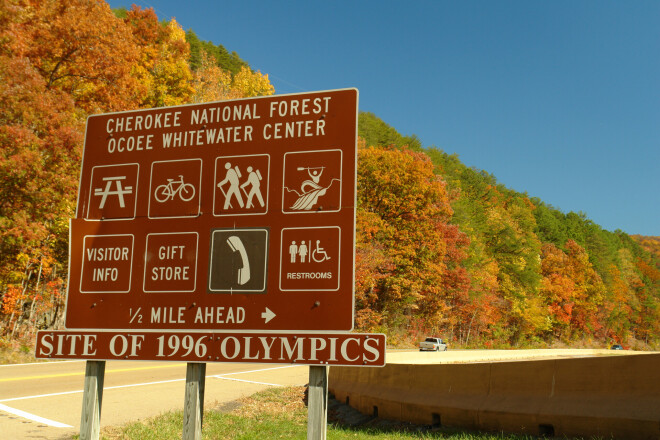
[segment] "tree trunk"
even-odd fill
[[[38,293],[40,287],[43,267],[43,258],[40,262],[38,276],[35,288],[35,294],[30,307],[30,312],[28,318],[28,330],[26,334],[31,335],[36,327],[36,318],[33,323],[33,318],[36,301],[37,295],[37,291]]]

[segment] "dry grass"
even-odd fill
[[[265,414],[276,416],[284,416],[292,419],[299,413],[306,413],[305,398],[305,387],[288,387],[284,388],[272,388],[252,396],[242,398],[238,401],[239,406],[230,413],[240,417],[256,418],[261,417]]]
[[[39,362],[34,355],[35,340],[15,340],[11,341],[7,338],[0,338],[0,364],[18,364]]]

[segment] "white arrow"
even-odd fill
[[[271,320],[277,315],[268,308],[266,306],[265,312],[262,312],[261,316],[264,320],[265,318],[265,323],[267,323]]]

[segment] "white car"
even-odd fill
[[[419,347],[420,351],[447,351],[447,344],[440,338],[427,337],[424,341],[420,342]]]

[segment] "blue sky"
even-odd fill
[[[565,212],[581,212],[608,231],[620,229],[630,234],[660,235],[660,1],[440,1],[422,0],[409,2],[384,0],[318,1],[248,1],[111,0],[111,7],[137,5],[154,8],[160,19],[175,18],[185,30],[192,28],[201,39],[209,40],[239,54],[253,68],[267,74],[279,94],[352,87],[360,89],[360,110],[372,112],[404,135],[416,134],[425,146],[435,146],[449,153],[457,153],[464,164],[489,172],[509,188],[531,195]]]

